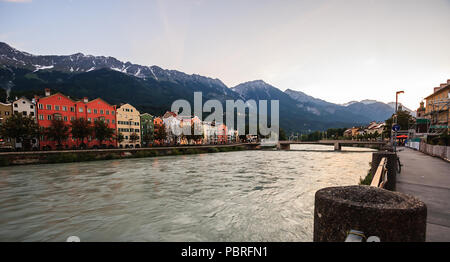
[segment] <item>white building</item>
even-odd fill
[[[13,114],[22,113],[23,116],[28,116],[33,118],[34,120],[36,113],[35,101],[31,101],[24,97],[22,97],[13,102]]]
[[[12,106],[13,114],[17,114],[21,113],[24,116],[29,117],[33,119],[35,119],[36,113],[36,108],[34,99],[31,101],[25,97],[21,97],[12,103]],[[31,146],[32,150],[37,150],[39,147],[39,142],[38,138],[33,138],[31,141]],[[22,142],[23,141],[17,140],[15,142],[15,147],[16,149],[20,149],[23,147]]]

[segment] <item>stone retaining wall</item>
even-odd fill
[[[445,160],[450,161],[450,147],[446,146],[434,145],[427,144],[423,142],[408,142],[406,146],[410,148],[414,149],[429,155],[441,158]]]

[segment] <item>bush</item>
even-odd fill
[[[215,153],[220,152],[218,148],[212,147],[213,148],[208,148],[208,152],[211,153]]]
[[[366,178],[360,178],[360,183],[358,184],[363,185],[370,185],[373,179],[373,175],[371,173],[371,169],[369,169],[366,176],[364,177]],[[371,166],[371,163],[368,164]]]

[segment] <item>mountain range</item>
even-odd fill
[[[228,99],[259,100],[267,100],[278,99],[280,107],[280,126],[288,132],[309,132],[315,130],[324,130],[331,127],[347,127],[366,124],[372,121],[383,121],[392,115],[395,106],[372,100],[354,101],[341,105],[328,102],[308,95],[302,92],[288,89],[284,92],[277,88],[260,80],[246,82],[231,88],[227,86],[220,80],[194,74],[190,75],[179,71],[163,69],[157,66],[144,66],[120,61],[113,57],[85,55],[81,53],[70,55],[35,55],[15,49],[7,44],[0,42],[0,87],[8,91],[10,97],[21,96],[31,96],[36,93],[41,95],[46,87],[73,97],[87,97],[91,99],[100,97],[112,104],[118,104],[126,102],[135,105],[140,111],[159,115],[170,109],[172,102],[177,99],[185,99],[193,103],[193,92],[202,91],[204,101],[215,98],[223,103]]]

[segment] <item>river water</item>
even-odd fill
[[[356,184],[367,172],[371,158],[371,150],[362,148],[343,148],[344,152],[333,152],[333,147],[310,145],[293,145],[290,151],[247,151],[178,156],[45,165],[15,166],[0,169],[0,241],[65,241],[70,236],[77,236],[83,241],[312,241],[313,225],[314,193],[323,187]]]

